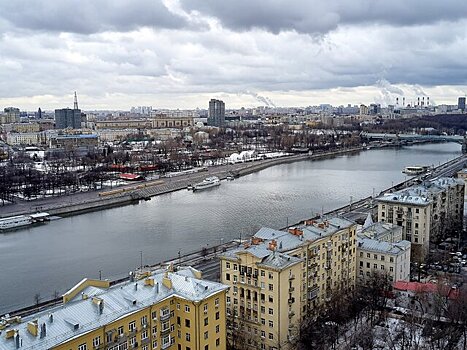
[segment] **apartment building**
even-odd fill
[[[230,304],[230,311],[236,323],[243,322],[250,325],[249,313],[241,313],[240,309],[235,313],[237,303],[241,301],[238,296],[238,284],[242,276],[241,271],[251,272],[256,279],[245,280],[252,284],[260,298],[265,298],[270,304],[259,309],[259,313],[254,313],[252,326],[253,338],[258,334],[265,335],[267,339],[258,342],[260,348],[267,349],[287,348],[289,340],[294,339],[300,323],[315,311],[317,307],[330,300],[333,293],[340,291],[348,291],[354,289],[356,277],[356,224],[340,217],[334,217],[326,219],[309,220],[286,231],[280,231],[268,228],[261,228],[253,237],[247,246],[221,256],[221,281],[232,287],[227,297]],[[289,295],[283,295],[270,293],[282,289],[286,280],[289,279],[288,289]],[[273,261],[278,267],[277,276],[266,268],[264,264]],[[255,294],[250,292],[244,299],[244,303],[252,302],[254,312]],[[281,317],[276,319],[268,318],[266,311],[270,308]],[[283,315],[288,315],[289,319],[278,323]],[[281,266],[277,261],[287,262]],[[233,288],[237,285],[237,291]],[[282,302],[278,302],[278,296]]]
[[[63,304],[45,309],[24,318],[18,317],[3,317],[0,321],[0,349],[5,350],[21,349],[82,350],[100,349],[113,350],[137,349],[142,350],[166,349],[183,350],[226,350],[225,294],[228,287],[218,283],[202,280],[200,272],[191,268],[184,268],[177,271],[170,270],[153,273],[145,273],[127,282],[111,286],[108,281],[85,279],[63,295]]]
[[[360,238],[366,238],[393,243],[397,242],[402,240],[402,227],[391,223],[379,222],[374,223],[371,214],[369,213],[366,220],[362,227],[357,228],[357,236]]]
[[[152,120],[152,126],[154,129],[167,128],[175,128],[182,129],[186,127],[192,127],[194,124],[193,120],[194,120],[192,116],[173,116],[166,114],[155,114]]]
[[[386,276],[391,282],[400,281],[410,281],[410,251],[411,245],[410,241],[402,240],[394,243],[372,239],[358,237],[357,256],[358,283],[365,284],[372,277],[372,272],[376,272]]]
[[[42,132],[26,132],[22,133],[14,132],[8,132],[6,135],[6,142],[10,145],[40,145],[46,143],[46,135]]]
[[[447,178],[438,178],[438,179],[391,193],[386,193],[376,199],[378,204],[378,222],[392,223],[402,227],[402,237],[412,243],[412,256],[414,261],[420,262],[424,260],[428,251],[430,241],[437,241],[443,238],[449,231],[462,228],[464,200],[464,183],[461,179]]]
[[[152,128],[152,121],[149,119],[116,119],[112,120],[108,120],[96,121],[94,123],[96,130],[107,129],[148,129]]]

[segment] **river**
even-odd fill
[[[62,294],[84,277],[98,278],[100,269],[103,278],[113,279],[127,275],[128,271],[140,265],[141,251],[144,264],[152,264],[177,256],[179,250],[184,253],[237,238],[241,235],[250,234],[262,226],[278,228],[335,208],[348,204],[351,199],[355,200],[376,193],[405,179],[402,169],[409,165],[437,165],[462,154],[459,144],[443,143],[418,145],[399,149],[379,149],[317,161],[305,161],[275,166],[230,182],[225,182],[219,187],[195,193],[184,190],[155,197],[147,202],[68,217],[42,225],[0,234],[0,314],[33,304],[36,294],[40,294],[41,299],[49,299],[56,293]]]

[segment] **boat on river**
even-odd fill
[[[3,218],[0,219],[0,231],[8,230],[30,225],[35,223],[39,223],[44,222],[49,220],[49,213],[34,213],[36,214],[25,215],[21,215]]]
[[[193,185],[193,191],[197,191],[202,190],[220,185],[220,179],[216,176],[212,176],[205,179],[201,182]]]
[[[407,175],[411,175],[416,176],[414,175],[419,175],[429,170],[430,167],[428,166],[408,166],[403,169],[405,170],[401,171]]]

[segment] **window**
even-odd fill
[[[263,318],[261,318],[261,324],[264,325],[265,325],[265,319]]]
[[[226,268],[229,269],[230,269],[230,262],[226,262]]]
[[[220,314],[218,310],[215,315],[215,319],[218,320],[219,320],[220,316]]]
[[[273,321],[271,320],[269,320],[269,327],[273,328],[274,326]]]
[[[274,339],[273,334],[274,333],[269,333],[269,339],[272,340]]]
[[[269,284],[269,291],[273,291],[273,284]]]
[[[264,338],[265,336],[265,331],[262,330],[261,333],[261,337]]]
[[[131,346],[135,346],[134,345],[136,342],[136,337],[134,336],[130,338],[129,341]]]
[[[178,315],[177,318],[177,325],[179,325],[180,327],[181,323],[181,319]]]
[[[209,350],[209,345],[205,345],[204,350]]]
[[[186,341],[190,341],[191,338],[190,333],[186,333]]]
[[[176,306],[177,310],[180,310],[180,303],[177,303]]]
[[[367,253],[367,258],[370,258],[370,253]]]
[[[130,322],[128,327],[130,332],[132,332],[136,330],[136,321],[131,321],[133,322]]]
[[[270,314],[268,315],[273,315],[273,308],[269,308],[268,313]]]
[[[163,347],[164,347],[170,344],[171,342],[171,338],[169,334],[167,337],[166,335],[163,339],[162,337],[162,343]]]
[[[141,350],[148,350],[148,345],[143,345]]]
[[[381,261],[385,261],[385,256],[383,255],[381,255]]]
[[[190,328],[190,320],[189,319],[185,319],[185,327]]]
[[[118,330],[118,334],[120,335],[123,335],[124,334],[124,330],[123,326],[119,326],[117,332]]]
[[[237,268],[237,264],[233,264],[233,268],[236,272]]]
[[[385,266],[383,265],[381,265],[381,270],[384,270],[385,268]]]
[[[205,340],[208,339],[208,331],[205,331],[204,334],[204,338]]]
[[[265,313],[265,307],[263,306],[261,306],[261,313]]]
[[[94,338],[93,341],[93,346],[96,347],[100,345],[100,336],[98,336]]]
[[[161,327],[162,331],[164,331],[168,330],[170,326],[169,327],[169,323],[170,322],[166,321],[162,323]]]
[[[216,346],[219,346],[220,344],[220,338],[217,338],[216,341]]]
[[[363,267],[363,261],[360,261],[360,267]]]
[[[273,279],[273,274],[274,273],[270,272],[268,274],[269,279]]]
[[[206,318],[208,317],[204,318],[204,326],[208,326],[208,318]]]
[[[273,300],[273,296],[269,295],[268,298],[269,302],[271,302],[272,304]]]
[[[390,272],[393,272],[394,268],[393,270],[393,267],[390,267]]]
[[[146,329],[142,331],[141,336],[141,340],[144,340],[148,338],[148,333],[147,329]]]
[[[78,350],[87,350],[87,344],[85,343],[83,344],[82,344],[78,346]]]
[[[367,262],[367,266],[365,267],[370,268],[370,264],[371,263]]]
[[[229,281],[230,281],[230,273],[226,273],[226,280]]]
[[[203,308],[205,315],[208,311],[208,305],[206,304],[204,304]]]
[[[190,311],[190,306],[186,305],[185,306],[185,312],[189,313]]]
[[[264,270],[260,270],[260,276],[263,277],[265,276],[265,271]]]
[[[215,330],[216,333],[219,333],[220,331],[220,326],[218,325],[216,325]]]
[[[157,311],[153,311],[151,315],[151,316],[153,320],[157,320]]]
[[[155,349],[156,349],[158,345],[157,340],[154,340],[152,343],[152,348]]]
[[[153,326],[152,329],[152,333],[153,337],[156,337],[157,335],[157,326]]]
[[[392,257],[390,257],[390,261],[391,263],[394,262],[394,258]]]
[[[219,306],[219,302],[220,302],[219,298],[216,298],[215,301],[215,307],[218,307]]]

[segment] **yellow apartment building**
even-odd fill
[[[247,325],[247,343],[250,347],[270,350],[277,349],[292,348],[300,323],[322,305],[329,301],[333,293],[339,291],[350,291],[355,287],[356,277],[356,224],[340,217],[333,217],[328,219],[309,220],[286,231],[280,231],[268,228],[262,228],[254,235],[249,244],[235,251],[224,254],[221,258],[221,282],[231,287],[227,297],[227,310],[233,317],[231,324],[231,336],[241,324]],[[242,302],[246,309],[250,303],[253,310],[242,313]],[[244,283],[255,290],[245,290]],[[283,322],[284,314],[290,319]],[[282,295],[283,290],[287,291],[289,295]],[[277,270],[271,271],[273,265]],[[289,284],[284,283],[288,278]]]
[[[3,317],[0,322],[0,350],[26,349],[81,350],[126,350],[130,349],[149,350],[169,349],[178,350],[226,350],[226,344],[226,292],[228,287],[218,283],[202,280],[200,271],[190,268],[184,268],[177,271],[170,270],[153,273],[146,273],[129,281],[111,286],[108,281],[85,279],[63,295],[63,304],[45,309],[24,318],[18,317]]]

